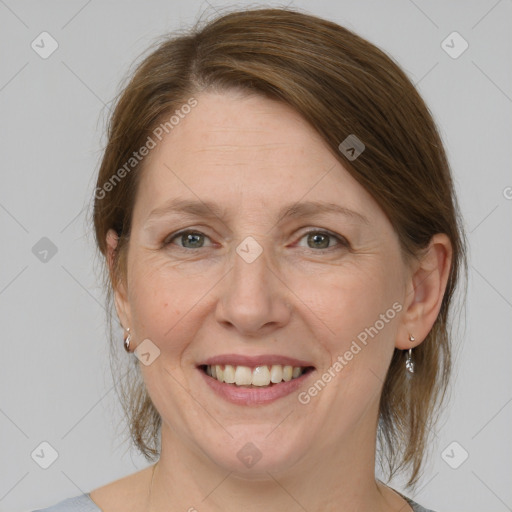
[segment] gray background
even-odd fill
[[[135,59],[162,33],[191,24],[200,12],[238,4],[211,1],[212,7],[199,0],[127,2],[117,0],[29,1],[0,0],[0,53],[1,162],[0,213],[1,232],[0,299],[2,358],[0,377],[0,511],[24,511],[45,506],[92,489],[145,467],[148,463],[123,441],[117,424],[121,418],[109,370],[103,298],[88,213],[100,157],[108,107]],[[405,69],[427,102],[440,128],[454,173],[470,245],[470,270],[467,308],[457,340],[459,348],[449,410],[443,416],[430,459],[413,499],[438,511],[512,511],[512,443],[509,431],[512,418],[511,352],[511,222],[512,198],[511,152],[512,1],[389,1],[326,0],[307,3],[298,1],[293,4],[346,26],[381,47]],[[57,460],[45,471],[30,456],[43,440],[51,444],[59,454]],[[469,48],[455,60],[446,53],[440,43],[455,30],[469,43]],[[30,46],[42,31],[48,31],[60,47],[44,60]],[[43,236],[51,240],[58,252],[45,254]],[[449,466],[461,462],[464,448],[470,455],[456,470]],[[279,5],[275,1],[250,5]]]

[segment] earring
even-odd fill
[[[414,362],[412,359],[412,349],[409,349],[409,352],[406,359],[405,365],[407,370],[412,374],[414,373]]]
[[[415,365],[413,360],[412,359],[412,348],[410,348],[408,352],[408,353],[405,364],[406,370],[411,374],[415,373],[414,372]],[[410,334],[409,335],[409,341],[414,342],[415,340],[414,336]]]
[[[124,347],[127,353],[128,352],[129,354],[130,350],[130,346],[131,336],[129,332],[131,328],[127,328],[126,330],[128,334],[124,339]]]

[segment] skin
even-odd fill
[[[375,479],[375,443],[380,393],[394,349],[412,349],[424,340],[438,315],[451,264],[451,246],[446,234],[435,235],[422,261],[405,262],[394,228],[373,198],[352,178],[313,129],[289,106],[258,96],[230,92],[198,94],[198,104],[145,158],[144,169],[136,200],[128,251],[126,279],[115,290],[115,304],[121,323],[132,332],[132,348],[148,338],[160,349],[160,357],[141,369],[150,397],[163,419],[161,456],[154,475],[151,510],[248,511],[274,510],[303,511],[350,510],[365,511],[410,511],[410,507],[398,494]],[[375,323],[397,301],[403,308],[307,405],[299,403],[296,392],[267,405],[249,406],[230,404],[212,392],[195,366],[210,356],[229,353],[254,355],[281,354],[312,362],[316,369],[301,390],[306,390],[344,354],[361,331]],[[121,510],[147,510],[151,467],[91,492],[91,498],[106,512]],[[207,218],[174,213],[148,222],[149,213],[174,198],[213,201],[225,208],[226,216]],[[277,212],[283,205],[312,200],[332,202],[366,216],[368,223],[335,213],[280,220]],[[264,252],[249,264],[235,250],[247,236],[253,236]],[[248,441],[257,446],[263,457],[249,469],[237,458],[237,453]],[[186,228],[204,235],[194,242],[168,236]],[[114,231],[107,235],[110,265],[117,243]],[[340,237],[314,238],[327,230]]]

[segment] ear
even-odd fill
[[[114,229],[109,229],[106,236],[107,248],[107,253],[106,257],[110,275],[111,281],[113,288],[115,305],[118,317],[122,325],[125,329],[131,326],[131,317],[129,304],[127,296],[127,291],[123,279],[116,279],[116,273],[113,265],[119,240],[118,236]]]
[[[427,249],[419,262],[415,263],[406,287],[406,294],[404,300],[404,312],[395,345],[397,349],[406,349],[413,348],[418,345],[426,338],[439,314],[450,271],[452,258],[452,245],[448,236],[441,233],[433,236]],[[414,342],[409,341],[409,334],[415,338]]]

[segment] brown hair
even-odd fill
[[[395,62],[377,47],[347,29],[326,20],[294,10],[265,8],[233,12],[222,15],[204,25],[164,40],[139,64],[130,81],[118,98],[109,124],[108,139],[98,177],[93,217],[97,244],[103,256],[107,253],[106,234],[111,227],[120,235],[112,274],[105,272],[108,306],[112,313],[112,290],[125,275],[125,258],[138,179],[144,163],[137,165],[113,183],[112,178],[146,141],[156,126],[205,88],[221,91],[236,88],[283,101],[300,113],[318,132],[347,170],[373,197],[388,217],[397,233],[406,259],[418,257],[436,232],[447,234],[453,246],[452,264],[440,312],[427,338],[414,350],[416,369],[413,379],[407,380],[404,369],[405,351],[395,349],[381,395],[378,437],[381,448],[381,468],[386,460],[390,478],[399,470],[412,469],[407,487],[416,485],[424,458],[429,434],[436,421],[446,394],[452,359],[448,321],[451,302],[462,269],[467,268],[464,236],[448,162],[438,131],[427,107],[411,82]],[[146,391],[135,361],[125,375],[125,380],[115,378],[133,442],[148,460],[154,460],[159,452],[161,419]],[[365,149],[355,161],[345,157],[337,147],[352,133],[365,144]],[[121,342],[117,339],[111,345],[113,355],[120,348]],[[107,181],[113,184],[105,194]]]

